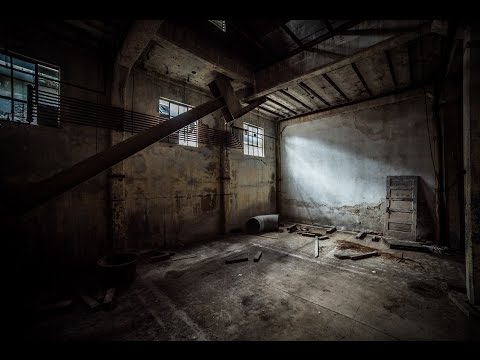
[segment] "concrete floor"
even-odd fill
[[[92,312],[81,301],[76,301],[72,310],[66,313],[31,319],[25,327],[24,339],[29,340],[314,340],[480,340],[480,321],[465,316],[447,297],[444,285],[464,286],[464,264],[455,257],[388,249],[383,242],[373,242],[370,236],[358,241],[353,234],[338,231],[327,240],[320,241],[320,257],[314,258],[313,238],[283,232],[266,233],[260,236],[232,235],[217,241],[182,248],[175,256],[193,255],[197,257],[176,261],[170,260],[154,264],[139,262],[137,279],[129,289],[117,295],[115,309]],[[356,243],[381,250],[381,256],[356,261],[336,259],[333,254],[343,247],[350,252],[365,251],[369,249],[354,248]],[[224,261],[233,255],[244,253],[250,256],[250,261],[226,265]],[[263,250],[263,256],[257,264],[251,261],[256,250]]]

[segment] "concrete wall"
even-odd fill
[[[21,217],[8,217],[1,220],[5,238],[23,265],[29,265],[38,271],[49,267],[53,269],[59,265],[91,264],[110,248],[108,237],[108,219],[106,181],[106,174],[102,173],[81,185]],[[3,121],[0,127],[0,151],[1,157],[0,176],[3,181],[17,183],[36,182],[49,176],[105,149],[108,145],[108,135],[107,130],[70,124],[60,121],[60,128],[11,123]],[[96,52],[53,41],[47,42],[32,35],[29,41],[10,38],[8,44],[0,43],[10,50],[26,56],[60,66],[61,80],[102,92],[105,88],[104,62]],[[101,94],[62,84],[61,94],[99,103],[108,103],[109,97],[107,93]],[[61,277],[57,267],[56,276]]]
[[[370,229],[383,232],[385,208],[386,175],[420,175],[419,200],[418,208],[420,216],[417,225],[417,237],[429,237],[433,230],[432,220],[433,216],[435,179],[430,153],[426,121],[426,107],[424,95],[420,94],[402,101],[373,107],[368,105],[358,106],[355,111],[348,111],[326,116],[319,116],[316,120],[297,123],[291,122],[282,131],[280,142],[281,170],[281,214],[286,218],[321,224],[332,224],[350,229]],[[430,117],[430,104],[427,111]]]
[[[126,211],[128,234],[128,248],[140,248],[162,246],[214,238],[221,233],[242,226],[251,215],[275,212],[275,202],[271,199],[275,191],[275,141],[269,138],[265,146],[265,158],[256,158],[244,155],[241,149],[222,148],[199,143],[198,148],[158,142],[131,157],[125,161]],[[127,107],[136,111],[158,116],[158,99],[162,97],[195,106],[199,105],[211,99],[209,94],[190,86],[176,82],[142,70],[135,70],[130,77],[127,90]],[[264,127],[267,134],[274,135],[273,123],[252,113],[235,122],[236,126],[241,127],[243,121]],[[200,122],[212,128],[224,129],[224,121],[220,110],[200,120]],[[222,193],[226,194],[224,211],[222,204]],[[224,164],[226,176],[222,175],[222,164]]]

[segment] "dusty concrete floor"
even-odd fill
[[[374,243],[369,236],[362,240],[356,240],[354,235],[338,231],[327,240],[320,241],[320,257],[314,258],[313,238],[285,232],[266,233],[260,236],[232,235],[218,241],[182,248],[175,256],[197,255],[193,258],[176,261],[170,260],[154,264],[138,263],[137,279],[130,289],[118,294],[115,309],[92,312],[78,300],[70,312],[27,320],[23,339],[30,340],[304,340],[480,340],[480,320],[468,318],[448,299],[442,281],[462,287],[464,283],[464,265],[453,257],[388,249],[384,242]],[[355,243],[381,250],[381,256],[356,261],[336,259],[333,254],[341,249],[354,253],[363,250],[355,247]],[[249,254],[250,261],[226,265],[224,261],[236,254]],[[264,252],[258,264],[251,260],[257,249]]]

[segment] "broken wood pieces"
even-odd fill
[[[375,256],[377,256],[380,254],[376,251],[372,251],[372,252],[360,254],[358,255],[352,255],[350,258],[353,260],[358,260],[367,258]]]
[[[262,251],[257,251],[257,253],[255,255],[253,260],[255,261],[253,262],[258,262],[260,259],[262,255]]]
[[[377,256],[380,254],[376,251],[372,251],[372,252],[355,255],[350,254],[346,253],[335,253],[334,256],[339,259],[343,260],[345,259],[358,260],[367,258],[375,256]]]
[[[319,240],[317,236],[315,236],[314,243],[314,252],[315,258],[319,257]]]
[[[380,240],[380,236],[374,235],[371,240],[375,242],[378,242]]]
[[[86,304],[90,307],[91,310],[98,310],[100,306],[100,303],[91,297],[83,290],[77,290],[78,294],[85,303]]]
[[[316,235],[314,233],[308,232],[301,232],[300,234],[303,236],[311,237],[315,237]]]
[[[106,294],[103,300],[103,306],[106,308],[111,308],[113,305],[113,299],[116,289],[114,288],[109,288],[106,292]]]
[[[343,260],[345,259],[349,259],[351,258],[351,254],[343,253],[335,253],[334,256],[339,259]]]
[[[188,259],[193,258],[194,258],[198,255],[189,255],[191,256],[187,256],[172,258],[172,261],[176,261]]]
[[[337,228],[336,227],[332,227],[327,230],[326,231],[327,234],[331,234],[337,231]]]
[[[245,257],[239,257],[231,259],[225,261],[225,264],[231,264],[240,262],[244,262],[249,260],[249,258],[244,256]]]
[[[295,224],[293,225],[292,225],[288,227],[287,226],[287,231],[290,233],[297,231],[297,225]]]
[[[321,236],[320,235],[319,240],[325,240],[330,238],[327,236]]]
[[[356,239],[361,239],[366,238],[364,237],[368,234],[367,233],[363,231],[358,233],[357,232]]]

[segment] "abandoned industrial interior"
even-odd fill
[[[18,307],[15,319],[21,341],[174,341],[275,340],[390,341],[480,340],[480,22],[446,19],[328,19],[318,20],[259,19],[91,20],[5,20],[0,26],[0,120],[2,237],[12,263],[8,273],[16,275],[11,293]]]

